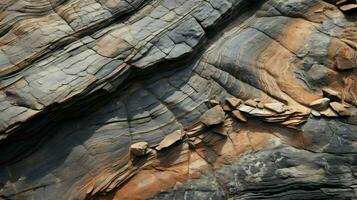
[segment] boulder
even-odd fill
[[[132,155],[137,156],[142,156],[146,154],[147,154],[148,147],[148,143],[146,142],[137,142],[139,143],[135,143],[130,146],[130,151]]]
[[[210,126],[220,124],[224,122],[225,117],[225,113],[221,106],[219,105],[216,106],[208,110],[200,117],[200,121],[207,126]]]
[[[330,99],[326,98],[322,98],[317,100],[316,100],[311,103],[310,102],[310,107],[311,107],[316,110],[319,111],[326,110],[328,108],[330,101]]]

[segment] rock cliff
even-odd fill
[[[19,199],[54,200],[99,199],[103,200],[142,199],[357,199],[357,2],[352,0],[126,0],[4,0],[0,2],[0,199],[11,200]]]

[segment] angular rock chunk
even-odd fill
[[[246,122],[247,121],[247,117],[242,114],[239,110],[235,110],[233,111],[232,112],[233,116],[237,118],[239,120],[243,122]]]
[[[201,116],[200,121],[206,125],[206,126],[210,126],[220,124],[224,122],[225,117],[225,113],[221,106],[218,105],[212,108],[207,111]]]
[[[214,99],[210,100],[210,104],[213,106],[221,105],[219,104],[221,103],[217,100]]]
[[[222,107],[224,111],[229,112],[230,112],[234,109],[227,103],[225,103]]]
[[[255,101],[251,99],[248,100],[243,103],[247,105],[249,106],[256,107],[257,107],[257,104],[259,104]]]
[[[161,150],[165,148],[169,147],[178,141],[182,139],[183,135],[181,130],[177,130],[172,133],[166,136],[159,144],[155,149],[157,150]]]
[[[328,106],[330,102],[330,99],[326,98],[322,98],[320,99],[319,99],[310,103],[310,106],[314,109],[320,111],[327,109]]]
[[[257,108],[264,109],[264,104],[260,102],[257,104]]]
[[[148,143],[146,142],[137,142],[139,143],[132,144],[130,147],[130,152],[135,156],[142,156],[146,154],[148,149]]]
[[[316,111],[317,110],[313,110],[312,109],[311,114],[316,117],[320,117],[321,116],[320,112]]]
[[[241,104],[242,102],[240,99],[236,98],[226,98],[226,100],[231,106],[235,108]]]
[[[337,102],[331,102],[330,104],[331,108],[335,111],[341,116],[349,116],[350,114],[350,113],[346,107],[344,107],[346,106],[342,104]]]
[[[328,117],[338,117],[338,115],[335,111],[330,108],[328,108],[325,110],[320,112],[321,114],[322,115]]]

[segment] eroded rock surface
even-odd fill
[[[248,199],[356,199],[357,194],[357,14],[355,1],[289,0],[68,0],[21,1],[7,0],[0,2],[0,199]]]

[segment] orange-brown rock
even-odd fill
[[[239,110],[235,110],[233,111],[232,112],[233,116],[237,118],[239,120],[245,122],[247,121],[247,119]]]

